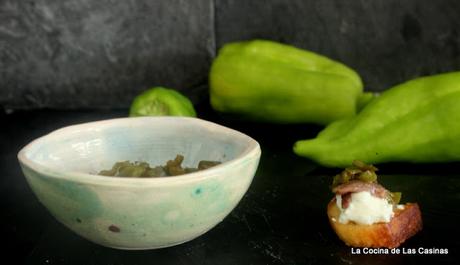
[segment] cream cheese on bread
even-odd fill
[[[339,222],[345,224],[351,221],[360,224],[368,225],[381,222],[389,222],[394,214],[393,209],[393,205],[384,198],[372,196],[370,192],[366,191],[362,191],[360,192],[352,193],[351,198],[349,204],[347,208],[342,208],[342,195],[336,195],[336,200],[337,206],[340,210],[340,215],[338,219]]]

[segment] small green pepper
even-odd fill
[[[322,165],[332,167],[344,167],[348,165],[354,160],[360,160],[364,162],[373,164],[396,161],[417,162],[447,162],[460,160],[460,72],[455,72],[415,79],[386,90],[378,97],[369,102],[358,115],[330,124],[313,139],[299,141],[294,144],[294,153],[311,159]]]
[[[176,90],[160,87],[154,87],[137,96],[134,100],[131,106],[129,116],[185,116],[196,117],[196,113],[192,103],[189,99],[177,91]]]
[[[221,112],[237,114],[242,117],[261,121],[279,123],[303,123],[308,122],[320,124],[327,124],[333,121],[352,116],[357,112],[358,102],[363,90],[362,82],[358,74],[347,66],[315,53],[284,44],[262,40],[246,41],[226,44],[219,52],[217,57],[213,62],[210,72],[210,101],[213,108]],[[369,97],[365,98],[362,103],[368,102]]]

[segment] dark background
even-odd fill
[[[213,112],[208,103],[207,80],[209,67],[219,48],[227,42],[257,38],[275,40],[320,53],[354,68],[362,76],[367,91],[381,91],[395,84],[423,75],[460,70],[460,0],[373,0],[269,0],[265,1],[245,0],[34,0],[0,0],[0,109],[0,173],[0,234],[5,243],[2,249],[2,258],[16,264],[247,264],[420,264],[428,262],[436,264],[458,263],[460,203],[459,163],[444,165],[421,165],[397,164],[379,165],[380,181],[392,189],[403,192],[403,200],[420,202],[425,228],[402,247],[449,248],[449,255],[354,255],[336,236],[327,222],[325,206],[331,197],[328,184],[337,170],[322,168],[293,154],[291,150],[294,141],[315,136],[321,127],[307,125],[281,126],[248,123],[225,119]],[[211,231],[193,241],[174,247],[152,251],[120,251],[96,245],[76,235],[55,220],[37,200],[25,181],[16,158],[19,149],[35,138],[66,125],[116,117],[125,117],[132,98],[145,89],[158,85],[178,89],[193,100],[199,116],[239,130],[258,140],[263,151],[258,171],[248,192],[234,211]]]
[[[362,75],[366,90],[381,91],[393,85],[418,76],[460,70],[460,1],[454,0],[376,0],[372,1],[314,0],[167,0],[162,1],[140,0],[133,1],[99,0],[0,0],[0,106],[6,109],[43,108],[127,108],[136,94],[152,86],[161,85],[181,90],[196,103],[207,101],[207,76],[211,61],[219,47],[228,42],[258,38],[280,41],[323,54],[348,65]]]

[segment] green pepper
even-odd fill
[[[316,138],[296,142],[293,149],[296,154],[312,159],[322,165],[332,167],[344,167],[348,165],[354,160],[360,160],[364,162],[373,164],[396,161],[416,162],[447,162],[460,160],[460,72],[455,72],[415,79],[389,89],[373,100],[356,116],[332,123],[319,133]]]
[[[196,113],[194,109],[193,105],[189,99],[177,91],[176,90],[160,87],[154,87],[144,92],[136,97],[133,102],[130,109],[130,116],[185,116],[196,117]]]
[[[333,188],[353,180],[359,180],[365,182],[373,183],[377,183],[377,174],[375,173],[378,169],[372,165],[367,165],[361,161],[355,160],[351,167],[346,168],[339,174],[334,177],[332,186]]]
[[[379,96],[379,93],[373,92],[364,92],[359,98],[358,96],[357,107],[357,111],[359,112],[368,104],[377,97]]]
[[[333,189],[339,186],[339,185],[346,184],[352,181],[358,181],[370,183],[378,183],[376,171],[378,170],[374,165],[368,165],[361,161],[355,159],[351,167],[347,167],[338,175],[334,176],[333,181],[331,188]],[[390,204],[397,205],[400,201],[402,196],[402,192],[386,192],[386,198]]]
[[[290,46],[270,41],[255,40],[251,41],[231,43],[224,46],[219,52],[217,58],[213,61],[210,73],[210,101],[213,108],[218,111],[236,114],[255,120],[279,123],[301,123],[310,122],[320,124],[325,124],[354,115],[357,110],[358,99],[362,96],[362,82],[358,74],[347,66],[315,53]]]
[[[392,204],[396,205],[400,203],[402,197],[402,193],[400,192],[391,192],[388,199],[389,199],[389,200]]]

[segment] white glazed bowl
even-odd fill
[[[107,120],[76,125],[63,128],[35,140],[22,149],[18,155],[19,162],[30,186],[40,200],[56,219],[81,236],[101,245],[123,249],[154,249],[183,243],[199,236],[213,227],[231,212],[248,189],[257,168],[261,153],[259,145],[255,140],[239,132],[214,123],[195,118],[171,117],[140,117]],[[124,178],[93,175],[103,169],[109,169],[116,161],[146,161],[152,165],[163,165],[166,161],[174,158],[178,153],[186,156],[182,166],[196,166],[199,160],[218,160],[224,163],[209,169],[180,176],[155,178]]]

